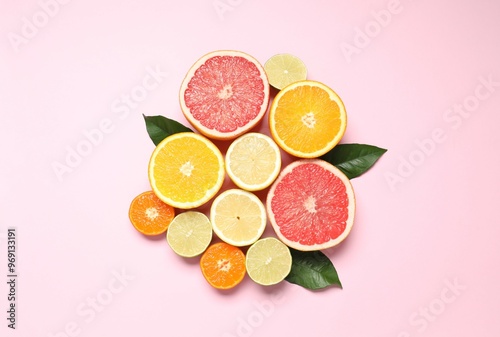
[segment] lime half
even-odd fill
[[[205,251],[209,245],[212,239],[212,226],[207,216],[200,212],[194,211],[190,211],[181,213],[174,218],[167,231],[167,241],[174,252],[183,257],[193,257],[199,255]]]
[[[292,264],[292,258],[289,248],[279,240],[273,237],[268,237],[257,241],[248,249],[246,257],[246,264],[247,272],[251,279],[257,283],[265,286],[276,284],[284,280],[286,276],[290,273]]]
[[[273,56],[265,63],[264,68],[267,75],[270,85],[280,90],[290,84],[307,79],[307,69],[302,60],[295,56],[290,54],[278,54]]]

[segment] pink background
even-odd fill
[[[372,336],[376,337],[443,336],[499,336],[500,292],[498,204],[500,197],[499,167],[500,47],[500,3],[494,0],[462,1],[396,0],[350,1],[251,1],[247,0],[145,1],[34,1],[0,0],[0,143],[2,158],[0,162],[0,330],[2,336],[307,336]],[[340,247],[326,251],[336,267],[345,288],[314,292],[286,283],[264,289],[247,278],[236,290],[223,293],[210,288],[199,271],[198,261],[178,258],[163,239],[146,239],[132,228],[127,213],[131,199],[148,188],[147,165],[153,146],[146,133],[142,116],[162,114],[185,123],[178,102],[178,89],[186,71],[202,54],[217,49],[245,50],[263,63],[274,54],[286,52],[299,56],[309,68],[308,78],[326,83],[339,93],[346,105],[350,122],[343,142],[369,143],[390,149],[369,173],[353,181],[358,205],[354,230]],[[18,228],[18,329],[7,329],[6,231],[10,225]],[[79,148],[87,154],[58,178],[52,165],[66,165],[68,151]],[[144,92],[139,87],[151,68],[163,72],[156,88]],[[102,126],[107,132],[89,148],[85,148],[86,134]],[[120,97],[135,94],[134,108],[126,109]],[[27,21],[41,26],[29,32]],[[461,116],[454,105],[466,105]],[[218,13],[214,5],[225,6],[225,12]],[[42,13],[44,3],[51,16]],[[481,83],[490,78],[489,88]],[[370,33],[364,39],[359,30]],[[97,298],[95,308],[88,303]]]

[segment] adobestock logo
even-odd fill
[[[212,4],[216,13],[217,13],[219,19],[223,21],[227,12],[232,12],[236,8],[240,6],[243,2],[243,0],[214,0]]]
[[[449,131],[444,128],[436,127],[430,132],[430,136],[420,139],[414,139],[415,148],[406,155],[399,155],[397,167],[394,171],[386,171],[384,174],[385,179],[391,191],[396,191],[396,187],[407,180],[411,176],[415,173],[417,168],[423,165],[429,157],[433,155],[439,145],[444,143],[448,138]],[[445,110],[442,116],[444,123],[450,127],[454,131],[458,130],[463,124],[463,122],[471,117],[479,108],[482,102],[490,98],[500,86],[500,82],[494,80],[492,74],[479,77],[473,93],[463,98],[460,103],[455,103],[449,108]]]
[[[39,9],[32,14],[31,19],[24,16],[21,18],[21,22],[20,34],[12,32],[7,33],[7,37],[12,47],[16,53],[19,52],[21,46],[28,44],[32,39],[36,37],[41,29],[47,26],[51,19],[59,13],[62,5],[68,4],[71,0],[42,0],[38,2]]]
[[[352,43],[344,42],[340,43],[340,49],[344,57],[348,63],[351,63],[353,55],[357,55],[361,53],[363,49],[370,45],[373,39],[380,35],[383,29],[389,26],[392,21],[394,16],[402,12],[403,8],[399,0],[392,0],[387,4],[386,9],[382,9],[378,11],[371,11],[372,20],[368,21],[362,28],[358,27],[354,27],[354,35]]]
[[[102,144],[106,136],[110,134],[115,130],[116,122],[111,118],[106,117],[100,120],[95,128],[86,129],[82,131],[83,140],[82,138],[73,146],[66,146],[64,159],[62,162],[58,161],[52,161],[51,166],[53,171],[59,181],[62,182],[65,175],[71,173],[83,163],[84,159],[88,157],[92,154],[94,149]],[[145,101],[150,93],[159,87],[167,77],[169,73],[161,70],[158,65],[154,69],[150,66],[146,67],[146,73],[139,84],[132,87],[129,93],[123,93],[111,102],[111,110],[116,116],[117,120],[125,120],[130,114],[130,112],[135,110],[139,107],[141,102]]]
[[[458,299],[467,288],[465,285],[460,283],[456,277],[452,281],[448,279],[444,280],[444,286],[440,291],[438,296],[434,298],[425,305],[420,307],[409,316],[408,322],[410,326],[415,327],[420,334],[427,330],[431,323],[435,322],[440,316],[444,314],[447,308]],[[398,337],[410,337],[415,335],[408,330],[399,332]]]
[[[94,296],[89,296],[76,307],[76,315],[83,319],[83,322],[78,322],[78,320],[72,320],[64,324],[64,328],[60,331],[53,333],[48,333],[47,337],[78,337],[82,332],[85,323],[87,325],[93,322],[98,314],[105,311],[105,309],[111,305],[115,297],[116,296],[125,290],[129,283],[135,279],[135,276],[127,274],[127,273],[123,268],[120,272],[114,270],[110,273],[114,276],[107,282],[106,286],[97,291]]]
[[[254,331],[263,325],[267,319],[273,315],[277,306],[284,302],[286,298],[284,298],[282,292],[278,292],[271,295],[270,299],[257,302],[253,302],[254,310],[250,311],[246,316],[236,318],[237,326],[234,333],[225,333],[220,337],[249,337],[253,335]]]

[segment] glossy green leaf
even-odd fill
[[[294,249],[290,249],[292,256],[292,266],[291,271],[286,278],[288,282],[296,284],[308,289],[314,290],[321,289],[332,286],[338,286],[342,289],[342,286],[335,268],[329,258],[325,254],[320,251],[303,252]]]
[[[149,135],[154,144],[157,145],[164,139],[168,136],[176,133],[183,132],[193,132],[192,130],[180,123],[176,121],[163,116],[147,116],[143,115],[146,124],[146,128]]]
[[[363,144],[339,144],[321,158],[329,162],[341,170],[350,179],[358,177],[370,169],[375,163],[375,162],[388,150],[371,145]]]

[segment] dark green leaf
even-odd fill
[[[180,123],[174,120],[167,118],[163,116],[147,116],[143,115],[146,125],[147,131],[152,141],[157,145],[164,139],[168,136],[176,133],[183,132],[191,132],[193,131]]]
[[[321,158],[329,162],[341,170],[350,179],[356,178],[364,173],[372,167],[375,163],[387,150],[385,149],[370,145],[364,144],[339,144]]]
[[[337,273],[332,263],[328,257],[320,251],[316,251],[306,252],[290,249],[292,256],[292,266],[291,271],[286,278],[288,282],[296,284],[308,289],[314,290],[326,288],[327,287],[336,285],[342,288],[342,286]]]

